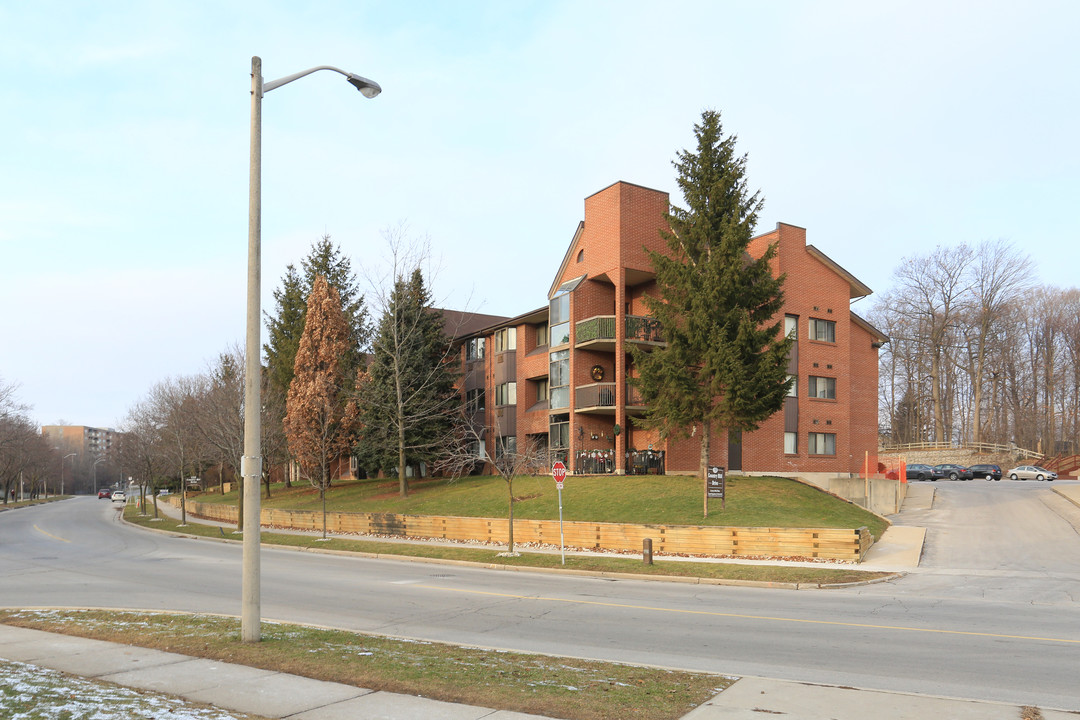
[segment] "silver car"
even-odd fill
[[[1020,480],[1025,480],[1052,481],[1057,478],[1057,474],[1038,466],[1027,465],[1023,466],[1019,466],[1010,470],[1005,475],[1013,481]]]

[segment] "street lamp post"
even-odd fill
[[[243,479],[244,528],[242,563],[242,642],[258,642],[261,638],[260,556],[260,484],[262,469],[261,444],[261,386],[260,304],[261,282],[261,127],[262,97],[265,93],[319,70],[329,70],[340,74],[367,98],[374,98],[382,91],[378,83],[331,66],[318,66],[267,83],[263,83],[261,59],[256,55],[252,60],[249,190],[249,226],[248,249],[245,382],[244,399],[244,454],[241,461],[241,475]]]
[[[62,458],[61,469],[61,495],[65,494],[64,493],[64,480],[63,463],[69,458],[73,458],[78,454],[73,452],[66,455]],[[71,465],[74,467],[74,460]]]
[[[96,481],[96,469],[97,465],[106,459],[103,457],[98,457],[94,462],[92,466],[93,480],[93,492],[95,496],[98,491]]]

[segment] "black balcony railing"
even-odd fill
[[[629,463],[626,469],[626,473],[635,475],[656,474],[662,475],[666,473],[665,466],[665,451],[644,450],[642,451],[630,451]]]
[[[612,474],[615,470],[615,455],[613,450],[584,450],[576,453],[575,464],[575,474]]]

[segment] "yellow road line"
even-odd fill
[[[416,585],[419,587],[436,590],[514,599],[532,600],[649,611],[658,612],[768,621],[836,626],[880,630],[890,630],[955,635],[1074,644],[1080,644],[1080,639],[1073,639],[1016,635],[929,628],[867,624],[836,621],[803,619],[743,614],[701,610],[685,610],[641,605],[527,595],[521,595],[426,585]]]
[[[36,525],[33,525],[34,529],[56,540],[66,543],[70,543],[70,541],[60,537],[53,535],[48,532],[43,530]]]

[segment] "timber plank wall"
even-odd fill
[[[654,553],[764,557],[801,557],[861,562],[874,540],[867,528],[760,528],[651,525],[568,521],[563,523],[565,546],[574,548],[622,550],[641,552],[643,539],[652,538]],[[483,518],[405,515],[386,513],[353,513],[327,512],[326,529],[331,533],[366,533],[408,537],[507,543],[509,522],[506,518]],[[321,531],[323,526],[322,513],[317,511],[262,509],[261,525],[276,528]],[[559,521],[517,519],[514,523],[514,543],[540,543],[559,545]],[[187,512],[195,516],[233,524],[237,523],[237,507],[227,505],[202,503],[188,500]],[[168,498],[175,506],[179,498]]]

